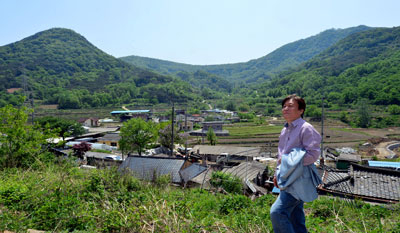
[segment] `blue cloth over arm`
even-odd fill
[[[289,193],[297,199],[305,202],[309,202],[317,198],[318,196],[316,189],[317,186],[322,183],[322,181],[317,172],[315,165],[313,164],[307,166],[303,166],[303,160],[306,153],[303,149],[299,148],[295,148],[288,154],[282,155],[281,160],[281,164],[278,166],[276,174],[279,188]]]

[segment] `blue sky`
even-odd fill
[[[0,0],[0,46],[15,42],[41,31],[56,27],[69,28],[82,35],[98,48],[115,57],[135,55],[191,64],[220,64],[244,62],[261,57],[288,43],[315,35],[330,28],[344,28],[362,25],[377,27],[389,27],[400,26],[400,0],[252,0],[61,0]]]

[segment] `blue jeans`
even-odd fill
[[[281,190],[279,195],[277,199],[271,207],[270,212],[271,219],[273,227],[275,233],[296,233],[294,232],[308,233],[305,225],[305,217],[303,207],[304,202],[300,200],[295,199],[292,195],[286,192]]]

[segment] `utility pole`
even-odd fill
[[[185,158],[187,158],[187,137],[188,139],[187,132],[188,132],[187,125],[187,105],[186,103],[185,110],[185,130],[184,130],[186,138],[185,141]]]
[[[173,156],[174,142],[174,110],[175,112],[174,107],[174,102],[172,102],[172,125],[171,129],[172,133],[171,142],[171,152],[170,156],[172,157]]]
[[[23,66],[22,70],[23,80],[23,89],[25,97],[24,104],[25,106],[29,108],[29,105],[32,109],[31,116],[31,120],[32,126],[34,123],[34,103],[33,92],[32,88],[29,92],[28,88],[29,89],[26,75],[25,74],[25,69]]]
[[[272,155],[272,147],[271,138],[269,141],[269,156],[271,159]]]
[[[324,156],[323,158],[324,154],[324,94],[322,97],[322,105],[321,122],[321,139],[322,137],[321,142],[321,160],[322,164],[320,165],[323,165],[324,161]]]

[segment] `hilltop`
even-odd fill
[[[260,58],[241,63],[214,65],[192,65],[144,57],[134,56],[121,57],[120,59],[134,65],[156,71],[163,74],[175,74],[180,71],[193,72],[200,70],[217,75],[232,82],[239,82],[243,81],[248,83],[257,82],[269,79],[273,75],[294,67],[310,59],[344,38],[355,33],[372,29],[372,28],[363,25],[344,29],[330,29],[313,36],[287,44]]]
[[[169,96],[185,97],[190,100],[195,98],[194,92],[190,86],[173,77],[160,74],[134,66],[107,54],[93,45],[82,36],[72,30],[61,28],[53,28],[36,34],[14,43],[0,47],[0,91],[9,88],[24,87],[33,92],[34,98],[49,104],[58,104],[63,108],[97,107],[112,104],[129,103],[132,99],[141,98],[158,102],[169,102]],[[169,91],[169,95],[161,95],[160,88]],[[175,94],[182,89],[190,92]],[[154,92],[155,96],[148,96],[148,92]]]

